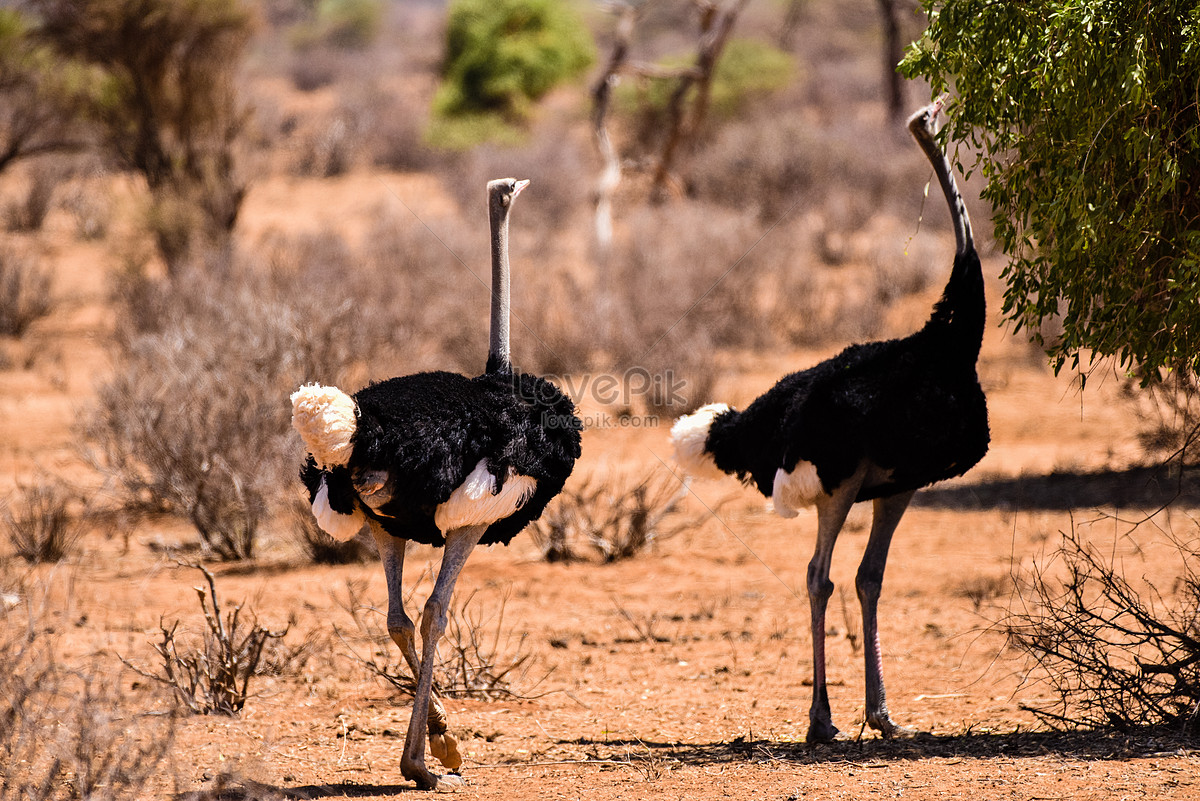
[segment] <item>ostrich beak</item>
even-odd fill
[[[513,198],[517,197],[523,189],[525,189],[531,182],[527,179],[516,181],[513,188],[512,195]]]

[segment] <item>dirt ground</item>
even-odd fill
[[[1015,596],[1011,575],[1049,553],[1073,524],[1108,542],[1124,530],[1085,490],[1093,483],[1128,484],[1138,452],[1135,414],[1113,380],[1095,380],[1080,394],[1070,376],[1055,376],[998,325],[988,331],[980,369],[991,406],[993,450],[968,477],[925,492],[904,519],[893,546],[880,610],[889,705],[896,720],[922,732],[910,740],[884,741],[861,729],[863,670],[853,578],[869,527],[869,509],[854,511],[835,552],[828,649],[831,704],[846,740],[813,748],[805,744],[811,664],[804,575],[816,524],[812,512],[790,522],[770,514],[761,498],[733,483],[696,482],[685,510],[695,523],[634,559],[614,564],[546,564],[529,537],[475,554],[461,579],[458,599],[497,643],[497,662],[526,660],[513,675],[512,695],[491,700],[448,699],[452,730],[462,742],[467,798],[740,798],[961,797],[975,792],[1002,799],[1194,798],[1200,790],[1200,757],[1187,743],[1167,737],[1048,732],[1024,706],[1048,702],[1046,687],[1022,681],[1027,665],[992,625]],[[384,798],[411,791],[398,766],[408,714],[407,700],[364,666],[362,657],[395,666],[395,648],[362,638],[346,608],[352,594],[379,610],[387,600],[379,565],[307,567],[285,543],[276,543],[251,564],[212,565],[224,603],[242,602],[269,628],[292,622],[287,648],[309,640],[316,648],[293,673],[258,677],[240,717],[190,716],[179,721],[171,757],[153,786],[156,798],[222,788],[222,798]],[[97,658],[116,673],[118,656],[151,669],[159,623],[181,620],[181,631],[193,635],[203,628],[193,588],[202,578],[165,557],[161,546],[190,540],[187,529],[168,521],[120,533],[93,531],[71,563],[37,569],[33,584],[49,591],[48,615],[67,662]],[[77,299],[57,326],[45,326],[0,378],[5,473],[11,481],[31,467],[72,464],[70,420],[95,381],[98,348],[92,332],[104,315],[90,305],[88,285],[75,284]],[[669,468],[666,425],[654,429],[593,428],[586,432],[580,476]],[[743,405],[781,374],[826,353],[735,358],[718,385],[718,395]],[[426,594],[437,551],[416,547],[407,560],[414,618]],[[146,681],[125,670],[120,679],[132,703],[157,704]],[[1195,527],[1186,507],[1154,518],[1163,529]],[[1129,546],[1136,537],[1118,541],[1151,574],[1157,565],[1152,548]]]

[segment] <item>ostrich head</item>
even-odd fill
[[[931,103],[921,108],[910,117],[907,124],[911,133],[919,142],[932,141],[938,130],[937,122],[939,113],[944,108],[949,96],[944,94]]]
[[[519,180],[512,178],[490,180],[487,186],[492,257],[492,292],[490,345],[486,371],[506,373],[512,371],[509,335],[510,321],[510,276],[508,238],[508,216],[515,198],[529,184],[529,180]]]
[[[954,179],[950,161],[936,140],[938,115],[948,100],[948,95],[942,95],[932,103],[920,109],[908,119],[908,129],[929,160],[938,178],[950,210],[956,238],[956,254],[961,255],[974,249],[973,236],[967,211]]]
[[[490,217],[494,220],[504,219],[511,207],[513,201],[530,183],[529,179],[519,180],[512,178],[503,178],[489,181],[487,185]]]

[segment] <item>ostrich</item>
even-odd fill
[[[472,378],[448,372],[426,372],[373,383],[351,396],[333,387],[305,385],[292,395],[293,423],[310,453],[301,472],[318,524],[335,539],[348,541],[367,523],[377,544],[388,588],[387,628],[418,681],[401,761],[402,775],[426,790],[458,785],[461,759],[432,682],[436,648],[446,626],[448,605],[459,573],[476,544],[507,543],[530,522],[538,518],[550,500],[561,491],[580,453],[580,424],[571,401],[547,380],[513,371],[509,347],[509,301],[508,217],[513,201],[529,182],[504,179],[488,182],[492,261],[491,339],[485,374]],[[403,609],[402,571],[407,540],[444,548],[442,564],[421,618],[421,654],[417,654],[414,625]],[[451,773],[435,775],[425,765],[426,730],[431,752]]]
[[[733,474],[771,498],[777,514],[794,518],[799,507],[816,506],[818,525],[816,548],[807,572],[813,646],[813,695],[807,739],[811,742],[830,742],[839,732],[832,722],[826,685],[824,649],[826,605],[834,589],[829,577],[832,550],[852,504],[872,500],[874,520],[855,582],[864,628],[866,693],[865,722],[888,737],[909,732],[893,722],[886,706],[877,620],[877,606],[891,537],[917,488],[964,473],[985,455],[990,440],[986,402],[976,371],[985,318],[984,284],[969,219],[946,157],[935,140],[937,118],[944,98],[917,111],[907,122],[910,131],[932,164],[951,212],[957,244],[953,267],[942,296],[924,327],[905,338],[850,346],[833,358],[784,378],[741,412],[719,403],[706,406],[676,421],[670,433],[681,469],[697,478]]]

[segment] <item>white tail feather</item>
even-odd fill
[[[706,449],[707,438],[714,418],[729,409],[728,405],[721,403],[714,403],[702,407],[691,414],[680,417],[671,428],[670,437],[675,449],[675,458],[681,469],[687,474],[696,478],[722,478],[725,474],[717,466],[713,457]]]
[[[536,479],[516,473],[510,468],[502,489],[496,494],[494,476],[489,472],[487,460],[483,458],[460,486],[455,489],[448,500],[438,506],[435,512],[435,524],[443,532],[475,525],[489,525],[510,516],[522,507],[536,491]]]
[[[348,464],[353,447],[353,439],[357,425],[356,405],[353,399],[338,388],[313,384],[300,387],[291,397],[293,407],[292,424],[303,440],[307,449],[313,456],[319,467],[323,469]]]

